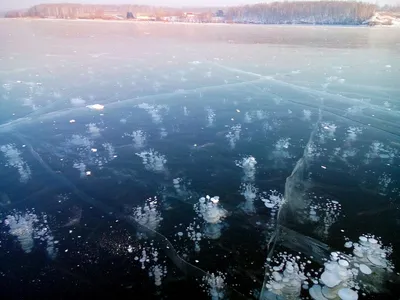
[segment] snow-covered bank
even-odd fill
[[[370,26],[383,26],[400,27],[400,13],[393,13],[387,12],[389,13],[383,12],[378,12],[368,20],[363,23]]]

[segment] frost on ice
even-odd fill
[[[3,154],[7,160],[6,166],[11,167],[17,169],[20,176],[20,182],[25,183],[29,180],[31,176],[31,172],[30,168],[27,163],[23,160],[21,156],[21,152],[18,150],[14,144],[8,144],[0,147],[0,150]]]
[[[164,155],[163,155],[159,153],[153,149],[149,149],[151,150],[140,152],[142,153],[137,153],[135,154],[141,158],[142,158],[143,165],[144,165],[147,170],[155,172],[161,172],[165,171],[165,165],[167,161]]]

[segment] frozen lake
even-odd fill
[[[198,299],[356,299],[399,299],[400,208],[400,28],[389,28],[179,24],[43,20],[0,20],[0,177],[0,296],[22,299],[95,295],[147,299],[181,299],[193,294]]]

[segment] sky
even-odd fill
[[[32,6],[36,4],[47,3],[63,3],[70,2],[75,3],[116,4],[127,3],[138,4],[157,5],[178,7],[185,6],[222,6],[229,5],[250,4],[262,2],[268,2],[270,1],[256,0],[122,0],[118,1],[114,0],[69,0],[71,1],[59,0],[0,0],[0,10],[27,8]],[[382,4],[396,4],[400,3],[400,0],[367,0],[367,2]]]

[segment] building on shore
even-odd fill
[[[141,21],[156,21],[156,16],[144,13],[136,13],[136,20]]]

